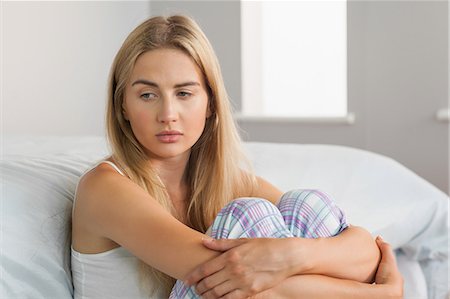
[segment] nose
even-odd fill
[[[170,98],[166,98],[161,101],[161,106],[157,117],[159,122],[169,124],[167,123],[176,122],[178,119],[178,113],[174,103]]]

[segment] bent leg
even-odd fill
[[[281,238],[293,236],[285,224],[282,216],[278,208],[267,200],[256,198],[241,198],[233,201],[228,204],[220,211],[212,225],[208,231],[207,234],[216,239],[255,238],[264,237],[271,238]],[[182,281],[178,280],[171,292],[170,298],[200,298],[196,294],[193,287],[188,287],[184,285]]]
[[[276,238],[290,237],[292,235],[286,226],[283,217],[278,208],[267,200],[256,198],[242,198],[233,201],[228,204],[220,211],[211,227],[208,231],[207,234],[216,239],[221,239],[226,238],[230,239],[239,238],[257,238],[261,237]]]
[[[284,193],[277,205],[283,217],[284,221],[288,228],[295,237],[311,238],[328,237],[337,235],[345,229],[348,225],[346,218],[344,213],[328,195],[318,190],[298,189],[300,190],[294,190]]]

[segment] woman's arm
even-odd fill
[[[395,299],[401,299],[403,296],[403,279],[396,265],[395,257],[389,244],[383,241],[381,237],[377,237],[376,241],[381,253],[382,258],[377,271],[375,281],[376,284],[368,284],[354,281],[338,279],[325,276],[315,275],[296,275],[285,280],[274,288],[261,293],[253,297],[254,299],[273,298],[285,299],[292,298],[300,299],[305,298],[326,299],[331,298],[340,299],[377,299],[381,298],[386,299],[390,298]]]
[[[74,221],[78,221],[79,226],[97,235],[112,240],[128,250],[134,255],[146,263],[167,274],[181,280],[197,266],[219,255],[219,253],[209,249],[202,245],[202,239],[206,236],[186,226],[175,218],[144,190],[126,178],[112,171],[97,168],[84,175],[79,184],[76,205],[74,211]]]
[[[369,284],[348,280],[339,279],[320,275],[299,275],[290,277],[275,287],[254,297],[256,299],[268,298],[287,299],[331,299],[375,299],[402,298],[400,293],[393,288],[382,285]],[[203,297],[207,299],[216,297]]]
[[[274,269],[273,273],[281,271],[283,275],[308,274],[318,274],[338,278],[373,283],[380,258],[380,251],[369,233],[358,227],[351,226],[343,231],[340,235],[334,237],[313,239],[301,238],[292,238],[272,239],[268,238],[248,239],[236,239],[204,240],[204,246],[217,251],[224,252],[223,257],[218,257],[199,267],[188,276],[188,283],[195,283],[205,278],[206,273],[210,274],[227,267],[232,271],[233,267],[241,268],[244,274],[246,268],[255,273],[268,271],[262,269]],[[234,259],[229,257],[233,255]]]
[[[375,242],[370,234],[362,228],[354,226],[350,226],[337,236],[326,238],[310,239],[296,238],[292,238],[288,241],[292,242],[290,256],[291,262],[289,263],[296,268],[295,272],[298,274],[320,274],[337,278],[348,279],[363,282],[374,282],[375,274],[380,258],[380,252]]]
[[[265,238],[243,239],[223,239],[217,240],[211,239],[202,241],[207,248],[223,252],[219,257],[215,258],[196,268],[187,278],[185,282],[188,285],[196,285],[196,292],[201,295],[211,292],[215,294],[225,294],[231,290],[240,290],[245,294],[254,294],[273,287],[290,277],[300,277],[295,280],[310,282],[317,280],[319,286],[323,282],[331,287],[341,279],[349,281],[348,285],[354,285],[351,278],[335,277],[340,274],[355,273],[359,271],[350,269],[359,267],[356,265],[334,260],[343,258],[331,252],[346,247],[339,244],[329,245],[335,247],[320,247],[325,245],[318,239],[292,238]],[[373,270],[372,277],[375,273],[378,263],[378,258]],[[381,255],[373,240],[377,253],[377,257]],[[333,280],[323,277],[335,275]],[[317,265],[316,269],[311,266],[315,261]],[[323,252],[319,250],[327,250],[328,256]],[[332,267],[342,267],[336,270]],[[326,273],[314,272],[320,270]],[[313,262],[307,261],[314,258]]]
[[[398,299],[402,298],[403,290],[403,280],[397,267],[393,253],[389,245],[381,240],[381,238],[377,238],[377,244],[381,250],[382,258],[376,275],[375,284],[368,284],[355,281],[340,279],[319,275],[298,275],[292,276],[284,280],[272,288],[259,293],[251,297],[253,299],[269,299],[273,298],[282,299],[300,299],[304,298],[308,299],[312,298],[319,299],[339,298],[346,299]],[[246,290],[238,289],[226,294],[221,294],[219,289],[211,289],[204,293],[200,292],[205,299],[226,298],[226,299],[245,298],[250,294],[255,294]]]

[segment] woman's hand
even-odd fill
[[[396,260],[390,245],[384,241],[379,235],[376,239],[376,243],[380,249],[382,255],[375,278],[375,283],[381,287],[387,296],[387,298],[403,298],[403,279],[397,267]]]
[[[205,263],[196,268],[192,273],[188,275],[185,281],[186,285],[195,285],[196,293],[204,298],[247,298],[255,295],[274,286],[293,274],[289,262],[284,253],[289,249],[289,239],[256,238],[248,239],[242,239],[223,239],[219,240],[209,239],[204,240],[204,245],[210,249],[223,252],[220,256]]]

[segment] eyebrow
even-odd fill
[[[137,84],[142,84],[151,86],[155,87],[159,87],[158,84],[152,81],[141,79],[137,79],[139,80],[134,81],[131,86],[133,86]],[[193,81],[189,81],[187,82],[186,82],[174,85],[174,88],[178,88],[188,86],[200,86],[200,83]]]

